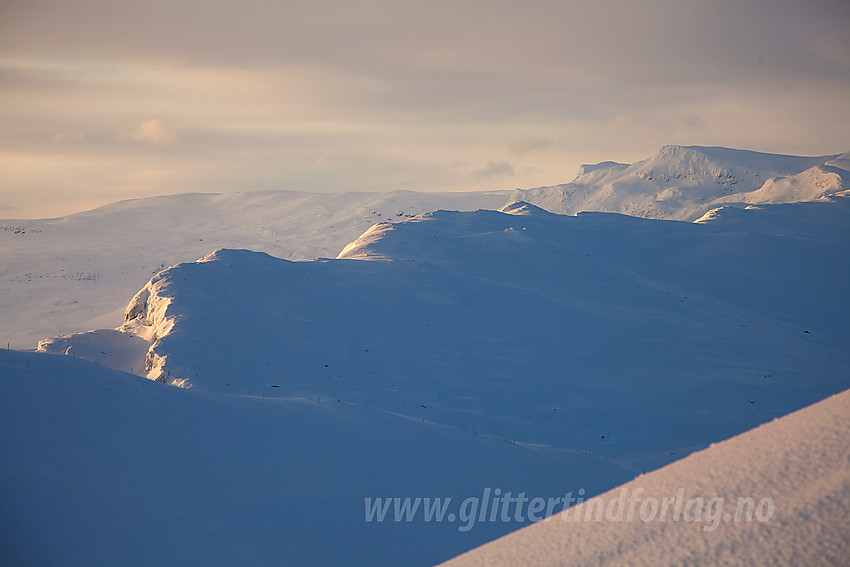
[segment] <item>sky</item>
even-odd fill
[[[509,1],[171,0],[3,0],[0,13],[0,218],[33,218],[63,215],[128,198],[184,192],[223,192],[280,189],[323,192],[408,190],[445,191],[524,188],[570,182],[581,164],[610,160],[630,163],[650,156],[664,144],[715,145],[795,155],[820,155],[850,151],[850,6],[846,0],[787,1],[783,0]]]

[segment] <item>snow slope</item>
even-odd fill
[[[22,566],[188,566],[233,565],[362,566],[431,565],[520,527],[516,522],[483,523],[463,532],[456,521],[426,522],[421,512],[411,522],[365,521],[365,497],[433,497],[463,499],[491,486],[549,495],[561,492],[565,483],[586,482],[587,489],[598,492],[608,483],[629,480],[631,472],[593,455],[511,443],[347,402],[216,395],[170,387],[71,357],[1,350],[0,356],[0,564]]]
[[[844,193],[850,188],[850,176],[846,154],[811,157],[788,156],[717,147],[683,146],[665,146],[654,156],[633,164],[609,162],[582,166],[574,181],[563,185],[516,191],[511,198],[531,202],[555,213],[572,214],[582,211],[616,212],[648,218],[695,220],[710,210],[722,205],[788,203],[817,200]]]
[[[846,565],[850,552],[850,400],[849,390],[723,442],[632,481],[599,497],[606,508],[599,522],[595,521],[597,505],[585,503],[442,564],[448,567],[498,566],[625,565],[786,565],[829,566]],[[700,516],[694,512],[701,506],[695,499],[690,511],[691,522],[685,521],[684,505],[679,521],[673,521],[674,507],[661,522],[660,506],[663,499],[676,497],[679,488],[684,488],[682,502],[703,497],[705,505]],[[757,505],[769,497],[774,504],[771,514],[766,500],[759,516],[756,507],[747,523],[747,503],[735,522],[738,498],[753,498]],[[652,499],[658,504],[658,512],[653,516],[651,504],[646,505],[641,522],[641,504]],[[632,521],[628,521],[629,498],[637,498]],[[626,510],[618,517],[618,498],[625,502]],[[722,508],[708,502],[720,497]]]
[[[700,224],[651,220],[601,213],[561,216],[521,202],[497,211],[427,213],[399,223],[378,224],[344,249],[339,259],[293,262],[246,250],[220,250],[196,262],[181,264],[158,273],[129,303],[122,328],[128,342],[151,341],[144,370],[138,362],[120,367],[162,382],[212,392],[260,395],[275,384],[281,395],[350,401],[506,439],[545,444],[602,455],[639,473],[850,387],[846,294],[839,292],[850,285],[850,198],[834,202],[775,205],[757,209],[723,209]],[[118,333],[100,348],[88,333],[75,337],[42,341],[40,349],[51,353],[75,352],[107,365]]]

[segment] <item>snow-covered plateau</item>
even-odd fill
[[[778,468],[822,461],[810,482],[824,486],[824,502],[848,492],[850,460],[821,455],[846,436],[847,414],[835,409],[846,393],[786,418],[782,417],[850,388],[850,208],[848,154],[800,158],[719,148],[668,146],[642,163],[585,165],[571,184],[527,190],[468,193],[352,193],[339,195],[286,192],[176,195],[127,201],[60,219],[0,221],[0,338],[14,349],[0,351],[0,477],[2,488],[0,563],[46,565],[248,564],[253,565],[433,565],[528,525],[528,517],[474,514],[460,504],[495,490],[550,499],[572,492],[590,498],[632,481],[659,497],[670,486],[732,498],[743,487],[775,497],[776,521],[724,525],[704,536],[642,521],[609,526],[571,559],[562,550],[596,524],[563,528],[553,519],[458,558],[459,564],[584,564],[598,557],[661,557],[661,563],[747,563],[753,555],[739,549],[778,533],[774,564],[795,564],[796,550],[824,532],[792,530],[790,517],[830,512],[839,528],[850,525],[846,507],[783,501]],[[440,498],[448,516],[399,515],[398,502]],[[661,550],[679,544],[703,550],[665,556]],[[750,485],[741,480],[753,461],[763,467]],[[376,517],[376,499],[398,499]],[[802,424],[836,421],[839,432]],[[787,442],[795,458],[777,452]]]

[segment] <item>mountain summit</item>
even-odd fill
[[[607,161],[598,164],[581,166],[578,176],[569,184],[517,191],[511,196],[516,200],[524,200],[556,213],[575,214],[581,211],[617,212],[639,217],[694,221],[717,206],[785,203],[818,200],[844,193],[850,186],[847,153],[813,157],[790,156],[718,147],[666,145],[654,156],[633,164],[625,164]]]

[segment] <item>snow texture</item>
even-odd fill
[[[572,520],[567,522],[557,515],[442,564],[446,567],[492,567],[524,565],[528,567],[633,565],[638,566],[685,565],[846,566],[850,551],[850,392],[846,391],[721,443],[634,480],[599,497],[608,505],[624,494],[657,501],[675,496],[680,487],[685,488],[684,498],[723,498],[723,513],[733,516],[729,522],[684,521],[684,513],[678,522],[672,521],[672,512],[666,521],[640,521],[640,510],[631,521],[618,521],[616,505],[597,522],[594,511],[585,522],[587,502],[565,512]],[[773,514],[763,523],[754,512],[751,521],[735,521],[735,507],[739,497],[774,500]],[[648,507],[644,517],[652,517]]]

